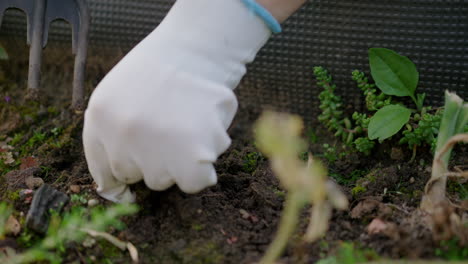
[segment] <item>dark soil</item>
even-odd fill
[[[249,127],[259,114],[254,108],[242,105],[237,117],[229,131],[233,139],[232,147],[221,156],[216,165],[219,178],[217,185],[195,195],[184,194],[175,187],[163,192],[151,192],[142,183],[132,186],[138,194],[139,214],[123,218],[128,228],[123,231],[113,231],[114,235],[131,242],[138,248],[142,263],[252,263],[259,260],[274,237],[281,214],[285,194],[271,170],[267,160],[260,155],[254,147]],[[323,156],[322,143],[335,144],[332,137],[318,124],[309,124],[315,133],[317,141],[311,144],[310,151],[329,165],[330,175],[340,184],[350,200],[349,211],[334,212],[329,231],[323,239],[314,243],[305,243],[300,240],[308,221],[308,208],[304,209],[301,222],[282,259],[283,263],[314,263],[325,256],[336,254],[342,242],[353,242],[356,248],[369,249],[374,253],[367,255],[371,258],[377,255],[394,259],[432,259],[446,256],[447,248],[441,247],[436,232],[431,231],[424,219],[431,218],[417,210],[425,184],[430,177],[431,154],[428,149],[420,149],[414,163],[407,163],[412,153],[404,146],[388,144],[382,145],[369,157],[351,154],[330,163]],[[38,104],[24,102],[22,98],[24,80],[18,77],[27,69],[27,64],[17,68],[9,67],[13,62],[1,64],[3,76],[0,80],[0,142],[10,141],[18,134],[22,135],[11,151],[20,162],[2,168],[0,182],[0,192],[2,200],[14,203],[16,212],[27,213],[30,204],[12,194],[26,188],[24,179],[29,176],[39,177],[59,190],[71,195],[70,185],[80,185],[79,194],[91,199],[98,199],[101,204],[111,204],[95,195],[95,187],[87,169],[81,145],[81,133],[83,117],[68,110],[67,96],[60,100],[48,98]],[[130,263],[129,255],[114,249],[109,243],[103,242],[90,249],[74,243],[67,251],[65,263],[71,263],[77,260],[83,263]],[[467,185],[451,181],[449,185],[449,197],[455,204],[466,198]],[[467,146],[457,146],[451,165],[468,165]],[[384,221],[389,227],[386,232],[371,235],[366,228],[375,218]],[[89,87],[95,85],[109,67],[92,65]],[[20,251],[25,248],[15,241],[18,237],[10,236],[0,243],[0,247],[7,245]],[[45,133],[45,138],[32,145],[30,139],[38,133]],[[464,245],[455,243],[451,250],[462,250]],[[442,216],[448,215],[452,207],[448,205]],[[54,135],[53,128],[61,127],[61,132]],[[467,230],[458,230],[458,235],[463,234]],[[58,70],[46,69],[46,74]],[[8,102],[4,100],[5,95],[12,99]],[[401,152],[398,156],[390,155],[394,152]],[[456,236],[448,236],[450,242]],[[49,74],[45,79],[52,80]]]

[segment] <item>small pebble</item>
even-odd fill
[[[414,183],[415,182],[415,178],[413,177],[410,178],[410,183]]]
[[[43,179],[38,177],[27,177],[25,181],[26,185],[29,189],[33,189],[33,190],[38,188],[42,186],[44,183]]]
[[[251,216],[250,215],[246,210],[242,209],[239,210],[239,211],[243,219],[247,219]]]
[[[399,148],[393,147],[391,150],[391,159],[396,160],[402,160],[404,158],[404,154],[401,148]]]
[[[70,189],[71,192],[77,194],[75,193],[80,193],[81,189],[82,188],[78,185],[72,185],[71,184]]]
[[[83,241],[82,245],[87,248],[91,248],[92,247],[96,244],[96,240],[90,237],[88,237]]]
[[[99,204],[99,201],[96,199],[90,199],[88,202],[88,206],[91,207],[93,207]]]
[[[19,191],[19,196],[21,200],[24,200],[29,197],[30,198],[32,198],[34,194],[34,191],[30,189],[24,189]]]

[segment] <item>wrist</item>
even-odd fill
[[[258,4],[262,5],[265,9],[269,11],[274,18],[280,23],[282,23],[301,7],[307,0],[256,0]]]

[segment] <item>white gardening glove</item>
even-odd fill
[[[217,183],[217,176],[212,163],[230,146],[230,139],[226,131],[237,110],[237,101],[233,91],[246,71],[246,64],[252,62],[256,54],[269,38],[271,31],[265,22],[251,11],[241,0],[178,0],[159,26],[120,61],[101,82],[91,96],[85,115],[83,138],[84,148],[90,172],[98,186],[97,192],[103,197],[114,202],[133,202],[135,198],[127,185],[143,180],[151,190],[165,190],[175,183],[185,193],[194,193]]]

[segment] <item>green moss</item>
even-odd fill
[[[106,258],[127,258],[124,254],[119,248],[114,245],[104,240],[101,239],[97,242],[101,250],[101,251]]]
[[[24,134],[20,132],[21,133],[15,133],[10,143],[9,144],[13,146],[16,146],[23,138]]]
[[[462,183],[461,183],[457,181],[448,181],[447,185],[447,189],[449,193],[458,195],[458,196],[460,200],[468,200],[468,182]]]
[[[36,244],[41,239],[40,236],[35,233],[27,228],[20,233],[20,234],[16,241],[20,247],[25,248],[29,248]]]
[[[358,169],[353,171],[348,175],[343,175],[336,173],[331,172],[330,175],[333,178],[340,184],[345,185],[350,185],[355,183],[359,180],[363,178],[364,176],[368,177],[368,170],[362,170]]]
[[[468,259],[468,248],[463,246],[459,243],[458,239],[453,239],[446,241],[442,241],[439,246],[435,251],[436,256],[440,257],[447,260],[453,261],[464,260]]]
[[[19,194],[20,190],[15,190],[17,191],[7,191],[4,197],[5,199],[10,201],[13,202],[18,201],[20,199],[20,195]]]
[[[381,257],[372,249],[366,249],[356,245],[352,242],[342,242],[336,250],[336,254],[320,260],[316,264],[353,264],[362,263],[370,261],[377,260]]]
[[[192,227],[192,229],[196,231],[200,231],[204,229],[204,226],[200,224],[193,224]]]
[[[286,194],[285,191],[277,189],[278,188],[272,188],[273,193],[278,196],[284,198]]]
[[[181,260],[181,263],[202,264],[219,263],[223,263],[224,257],[219,251],[219,249],[215,243],[211,242],[204,243],[199,241],[197,242],[192,242],[189,246],[182,250],[182,254],[179,255],[179,259]]]
[[[358,185],[354,187],[351,192],[353,196],[354,197],[358,196],[360,194],[365,192],[366,191],[368,190],[365,187]]]
[[[255,171],[258,165],[259,161],[263,158],[261,154],[258,152],[251,152],[246,155],[243,160],[243,171],[247,173],[251,173]]]

